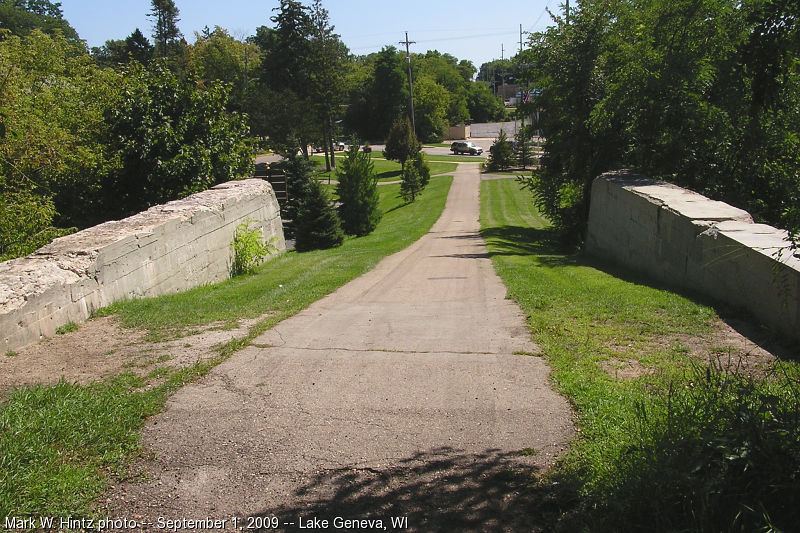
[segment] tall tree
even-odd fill
[[[264,93],[258,105],[263,109],[260,118],[264,121],[257,126],[259,132],[270,137],[272,141],[287,147],[291,139],[298,139],[303,153],[307,158],[307,145],[318,131],[318,123],[308,111],[314,108],[311,96],[310,71],[312,54],[311,37],[314,33],[309,8],[294,0],[282,0],[276,14],[270,18],[275,28],[259,27],[253,40],[263,50],[260,81]]]
[[[328,11],[322,7],[322,0],[314,0],[311,9],[312,34],[311,39],[311,53],[309,69],[309,78],[317,119],[320,123],[326,156],[326,166],[328,171],[335,166],[335,152],[333,148],[333,119],[336,109],[342,102],[344,94],[344,65],[348,52],[347,48],[341,41],[339,35],[334,33],[334,27],[330,24]]]
[[[153,19],[153,37],[155,44],[154,52],[156,57],[172,57],[180,55],[183,36],[177,25],[179,21],[179,10],[173,0],[151,0],[151,12],[147,15]]]

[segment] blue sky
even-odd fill
[[[458,58],[471,60],[476,66],[501,56],[501,47],[505,48],[505,58],[515,54],[519,47],[519,25],[526,31],[543,30],[551,21],[544,9],[558,10],[562,0],[536,0],[528,2],[501,2],[464,0],[436,1],[404,0],[394,1],[324,0],[323,4],[329,12],[332,23],[353,54],[366,54],[376,51],[388,44],[398,46],[408,30],[410,40],[418,42],[410,47],[415,53],[434,49],[452,54]],[[149,0],[61,0],[64,16],[90,46],[100,46],[108,39],[124,38],[138,26],[149,38],[152,31],[151,20],[146,16],[151,5]],[[273,8],[280,4],[277,0],[262,1],[244,0],[175,0],[181,14],[179,26],[189,42],[194,42],[194,33],[206,26],[220,25],[239,38],[253,34],[257,26],[268,25]]]

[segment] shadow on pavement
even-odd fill
[[[400,461],[401,465],[387,469],[348,467],[321,472],[294,493],[295,500],[292,504],[264,510],[254,516],[275,516],[281,519],[283,531],[299,531],[302,523],[306,529],[314,518],[328,521],[328,528],[335,529],[334,519],[382,520],[387,531],[544,531],[548,497],[540,488],[534,488],[537,467],[525,464],[524,452],[503,452],[488,450],[477,454],[465,453],[447,446],[415,455]],[[391,517],[406,517],[407,528],[393,527]]]

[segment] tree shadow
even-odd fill
[[[328,521],[328,529],[335,529],[334,518],[375,520],[381,518],[387,530],[430,531],[540,531],[548,529],[547,521],[553,519],[550,503],[554,500],[548,492],[534,486],[537,467],[526,464],[524,452],[503,452],[491,449],[480,453],[467,453],[447,446],[413,455],[399,461],[399,465],[388,469],[347,467],[320,472],[293,493],[293,503],[259,511],[255,516],[275,516],[280,518],[284,531],[300,531],[299,517],[303,518],[304,525],[314,517]],[[407,528],[392,528],[391,517],[407,517]]]

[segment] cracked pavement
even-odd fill
[[[565,447],[573,432],[569,406],[548,384],[549,369],[537,353],[518,306],[505,298],[506,290],[494,272],[478,227],[480,174],[473,165],[459,165],[444,213],[429,233],[410,247],[382,261],[376,268],[265,333],[198,382],[184,387],[169,400],[166,411],[147,422],[143,443],[154,455],[140,465],[149,477],[142,483],[126,483],[112,489],[109,509],[115,516],[180,518],[278,516],[282,529],[297,529],[298,518],[349,519],[408,517],[408,531],[456,530],[537,530],[528,517],[524,474],[548,466]]]

